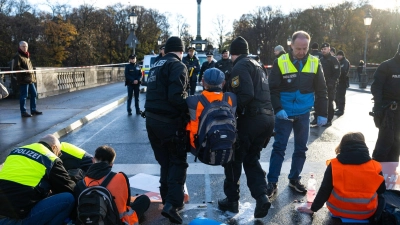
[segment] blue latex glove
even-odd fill
[[[317,119],[317,124],[318,126],[322,126],[326,124],[327,122],[327,118],[326,117],[318,116]]]
[[[276,112],[276,116],[278,119],[282,119],[287,120],[288,118],[288,116],[286,112],[284,111],[286,110],[281,109],[283,110],[280,110],[277,114]]]

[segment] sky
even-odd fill
[[[286,14],[297,9],[305,9],[314,6],[324,5],[324,6],[341,4],[345,0],[282,0],[278,1],[264,0],[201,0],[201,34],[202,38],[212,37],[217,35],[215,22],[218,15],[222,15],[229,25],[226,29],[228,32],[232,29],[231,25],[233,21],[239,19],[242,14],[250,13],[260,6],[271,6],[275,9],[280,8]],[[104,8],[108,5],[112,4],[120,3],[124,5],[138,5],[147,8],[155,9],[162,13],[166,13],[170,16],[169,23],[170,21],[172,35],[177,35],[177,22],[176,18],[178,14],[182,15],[185,21],[190,27],[190,33],[195,37],[197,33],[197,0],[127,0],[123,1],[119,0],[58,0],[51,0],[52,3],[68,4],[73,7],[77,7],[85,3],[100,8]],[[382,9],[400,7],[400,0],[370,0],[369,2],[373,7]],[[48,7],[43,4],[47,0],[27,0],[32,4],[36,4],[43,10],[48,10]]]

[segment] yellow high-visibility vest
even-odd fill
[[[82,159],[84,156],[86,152],[82,149],[76,146],[66,142],[62,142],[61,145],[61,151],[73,156],[79,159]]]
[[[287,53],[278,58],[278,65],[282,75],[291,74],[297,73],[298,71],[291,61],[289,55],[289,53]],[[307,59],[307,61],[303,68],[301,72],[304,73],[312,73],[317,74],[319,62],[319,60],[316,56],[309,55]]]

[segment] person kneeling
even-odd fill
[[[299,207],[297,211],[311,214],[318,211],[326,203],[327,207],[333,216],[359,220],[363,220],[368,219],[377,221],[381,215],[385,200],[382,195],[386,189],[384,178],[382,174],[380,163],[371,159],[363,134],[359,132],[351,132],[344,135],[339,145],[335,150],[337,157],[327,161],[328,165],[320,188],[310,209],[306,207]]]
[[[150,205],[150,200],[148,196],[142,195],[136,198],[134,202],[130,203],[130,196],[131,198],[129,180],[123,172],[116,173],[116,174],[111,171],[116,156],[116,152],[112,147],[104,145],[97,148],[95,152],[94,160],[94,164],[90,166],[83,180],[78,183],[75,190],[75,194],[81,198],[80,194],[84,192],[84,187],[82,187],[82,182],[87,187],[100,186],[109,176],[113,176],[105,186],[112,196],[118,211],[120,219],[123,224],[135,225],[138,224],[139,220]],[[78,218],[79,216],[79,199],[78,201]]]

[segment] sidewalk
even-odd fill
[[[370,91],[371,85],[368,84],[366,88],[364,89],[359,88],[359,84],[357,83],[350,83],[350,87],[347,89],[349,90],[363,92],[371,93],[371,89]]]
[[[0,100],[0,163],[1,165],[11,150],[19,146],[36,142],[40,137],[50,133],[55,135],[61,137],[118,106],[126,101],[126,89],[123,82],[119,82],[89,89],[82,90],[49,97],[37,100],[37,110],[43,111],[43,115],[34,116],[29,118],[22,118],[19,108],[19,99],[7,99]],[[29,113],[29,99],[26,105]]]

